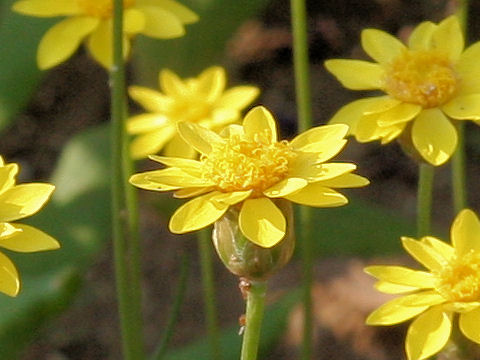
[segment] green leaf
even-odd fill
[[[178,73],[180,77],[195,76],[208,67],[220,63],[225,50],[226,44],[232,34],[245,20],[254,16],[268,4],[268,0],[243,1],[235,0],[185,0],[181,2],[197,13],[201,19],[197,22],[186,26],[186,33],[185,37],[164,41],[160,41],[142,36],[136,38],[133,52],[140,83],[145,86],[158,87],[158,74],[161,69],[168,68]]]
[[[17,298],[11,298],[0,294],[0,359],[14,359],[26,344],[33,339],[39,328],[50,318],[57,315],[71,303],[79,288],[81,276],[110,237],[110,219],[109,134],[107,126],[103,126],[78,135],[65,147],[51,181],[57,186],[53,197],[47,206],[30,219],[29,223],[55,237],[61,244],[61,249],[42,253],[26,254],[8,253],[18,267],[22,280],[23,288]]]

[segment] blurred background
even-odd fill
[[[23,280],[23,290],[15,300],[0,294],[0,359],[92,360],[121,358],[111,251],[110,224],[109,86],[107,72],[91,59],[83,48],[66,62],[49,71],[40,72],[35,65],[36,48],[42,35],[58,19],[44,19],[22,16],[9,11],[14,0],[1,0],[0,5],[0,154],[9,162],[18,162],[21,167],[19,181],[50,181],[57,187],[54,197],[44,210],[29,221],[57,238],[63,244],[60,251],[40,254],[9,254],[18,266]],[[404,154],[396,143],[380,147],[379,143],[359,144],[352,140],[339,159],[358,163],[358,173],[370,179],[371,186],[346,192],[351,202],[344,208],[315,210],[315,233],[319,235],[315,250],[315,359],[385,360],[402,358],[405,327],[369,328],[363,324],[366,315],[388,298],[372,289],[373,281],[361,270],[369,263],[410,263],[402,253],[399,238],[403,235],[414,236],[417,171],[415,163]],[[250,84],[259,86],[262,94],[256,103],[266,105],[279,120],[282,136],[289,139],[296,133],[296,116],[289,9],[288,0],[186,0],[182,2],[200,15],[200,22],[188,26],[185,38],[161,41],[139,36],[134,40],[133,55],[128,65],[128,83],[158,89],[158,71],[168,67],[183,77],[194,76],[214,64],[225,66],[229,75],[228,86]],[[437,21],[452,13],[456,1],[438,0],[307,0],[314,119],[316,124],[325,124],[340,107],[353,100],[372,93],[346,90],[322,67],[327,58],[367,58],[359,43],[361,29],[372,27],[382,29],[405,39],[414,25],[426,19]],[[209,359],[205,337],[200,273],[195,235],[174,236],[167,231],[168,218],[179,203],[170,196],[140,191],[142,242],[143,302],[148,350],[152,350],[162,334],[177,285],[183,254],[190,254],[191,264],[186,295],[166,360]],[[303,317],[298,292],[301,279],[298,254],[269,283],[268,305],[259,359],[298,359]],[[240,346],[238,318],[244,312],[244,303],[238,288],[238,280],[215,258],[216,280],[224,360],[237,359]],[[434,234],[448,241],[448,229],[453,218],[449,164],[436,171],[434,207]],[[480,129],[469,122],[466,133],[469,203],[473,210],[480,211]],[[471,0],[468,43],[480,40],[480,0]],[[139,170],[156,167],[147,160],[136,163]],[[133,101],[129,106],[132,114],[142,111]]]

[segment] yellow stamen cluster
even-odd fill
[[[451,63],[446,54],[435,50],[420,50],[416,51],[406,50],[392,62],[387,69],[384,86],[387,93],[393,97],[404,102],[421,105],[424,108],[428,108],[437,107],[446,103],[457,91],[459,79],[453,68]]]
[[[227,192],[249,190],[253,190],[253,196],[259,195],[265,190],[282,180],[288,175],[289,163],[296,155],[287,141],[269,143],[262,134],[256,134],[254,141],[248,141],[237,135],[233,135],[223,144],[217,147],[207,156],[204,155],[201,160],[203,164],[203,174],[204,178],[211,181],[216,184],[216,188],[220,191]]]
[[[436,275],[438,278],[438,283],[436,289],[439,293],[447,299],[453,302],[463,302],[480,301],[480,254],[472,251],[459,258],[455,258],[440,271]]]
[[[77,0],[78,6],[84,10],[85,14],[95,17],[104,18],[109,18],[112,16],[113,8],[113,0]],[[124,9],[130,7],[134,4],[135,0],[123,0]]]

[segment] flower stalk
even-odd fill
[[[298,128],[299,132],[305,131],[312,126],[311,99],[309,78],[309,67],[306,14],[306,9],[305,0],[291,0],[291,9],[293,41],[295,80],[296,98],[298,118]],[[311,228],[312,209],[305,207],[301,207],[298,212],[300,217],[299,221],[301,230],[298,234],[300,239],[303,269],[302,273],[304,316],[304,326],[302,354],[303,359],[312,359],[312,302],[311,295],[313,258],[312,260],[313,248]]]
[[[260,338],[260,334],[264,311],[264,306],[266,290],[266,282],[262,281],[250,281],[247,295],[246,323],[241,352],[241,360],[256,360],[257,358],[258,349]]]
[[[221,354],[219,340],[218,319],[217,308],[215,298],[215,291],[214,276],[212,258],[211,243],[209,230],[205,229],[198,233],[198,248],[200,256],[201,273],[203,289],[204,306],[206,319],[207,333],[208,340],[210,351],[211,360],[217,360],[221,359]]]
[[[419,166],[419,176],[417,192],[417,236],[420,237],[427,235],[430,231],[431,221],[432,195],[433,191],[434,167],[426,163],[421,162]]]
[[[144,358],[142,317],[141,310],[140,267],[140,254],[138,232],[138,215],[135,189],[129,185],[127,179],[130,174],[132,166],[128,153],[127,135],[125,129],[125,115],[126,111],[125,94],[125,70],[122,39],[123,27],[123,0],[114,0],[113,29],[113,65],[110,72],[110,77],[112,101],[111,109],[112,123],[112,218],[115,273],[124,358],[131,360],[140,360]]]

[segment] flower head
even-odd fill
[[[453,315],[459,313],[459,329],[469,339],[480,344],[480,221],[471,210],[465,209],[458,214],[451,228],[451,246],[433,237],[427,236],[419,240],[406,237],[402,238],[403,246],[407,252],[425,267],[429,271],[420,271],[398,266],[370,266],[364,270],[378,279],[376,286],[380,292],[395,294],[405,294],[386,303],[369,315],[367,325],[392,325],[417,317],[409,327],[406,339],[406,352],[409,360],[423,360],[437,353],[446,345],[451,333]]]
[[[258,88],[251,86],[238,86],[225,90],[226,82],[225,70],[217,65],[203,71],[198,77],[182,80],[169,70],[162,70],[159,75],[159,81],[161,92],[138,86],[130,86],[129,91],[130,96],[145,108],[148,112],[130,118],[127,123],[127,129],[130,134],[138,135],[131,143],[131,153],[134,158],[144,158],[151,154],[155,154],[164,148],[165,156],[192,157],[195,153],[192,147],[184,142],[177,133],[177,122],[186,121],[196,123],[210,129],[216,130],[239,119],[241,111],[252,102],[259,93]]]
[[[67,18],[61,21],[48,30],[40,42],[37,54],[37,62],[40,69],[47,69],[57,65],[67,59],[77,50],[81,43],[85,40],[88,49],[95,60],[108,69],[112,63],[112,31],[113,0],[21,0],[14,3],[13,10],[26,15],[41,17],[67,16]],[[185,32],[184,24],[189,24],[198,20],[197,15],[187,8],[173,0],[123,0],[124,10],[124,57],[128,55],[130,46],[129,39],[139,33],[153,38],[173,38],[183,36]]]
[[[480,75],[480,41],[464,51],[464,40],[457,18],[452,16],[438,24],[423,22],[415,28],[409,38],[407,46],[394,37],[382,31],[374,29],[367,29],[362,32],[362,45],[367,54],[377,62],[335,59],[325,62],[326,67],[347,88],[357,90],[383,90],[387,95],[357,100],[343,107],[332,119],[331,123],[345,123],[350,125],[350,133],[360,142],[379,140],[384,144],[393,140],[403,133],[402,141],[412,144],[424,160],[434,165],[440,165],[447,161],[455,150],[457,143],[457,135],[456,130],[450,119],[459,120],[472,120],[479,123],[480,117],[480,85],[477,80]]]
[[[274,247],[286,234],[286,218],[272,200],[283,198],[300,204],[318,207],[331,207],[344,205],[348,202],[347,198],[333,189],[368,185],[368,180],[351,172],[357,167],[351,163],[325,163],[343,148],[348,127],[342,124],[330,125],[313,128],[295,137],[292,141],[278,140],[275,119],[264,107],[259,106],[248,112],[242,125],[230,125],[219,135],[197,124],[189,122],[178,123],[178,130],[183,139],[202,154],[199,160],[153,156],[149,157],[167,166],[167,168],[133,175],[129,181],[134,185],[148,190],[163,191],[174,191],[177,198],[194,198],[178,208],[170,220],[169,229],[175,233],[184,233],[204,228],[218,220],[233,206],[239,209],[239,229],[244,236],[257,245],[267,248]]]
[[[32,183],[16,185],[15,178],[19,169],[17,163],[5,164],[0,156],[0,246],[8,250],[20,252],[32,252],[56,249],[60,247],[59,243],[53,238],[39,230],[27,225],[16,223],[11,221],[16,221],[32,215],[41,209],[48,200],[54,189],[54,185],[39,183]],[[16,296],[20,289],[20,281],[18,273],[15,266],[7,256],[0,252],[0,291],[11,296]]]

